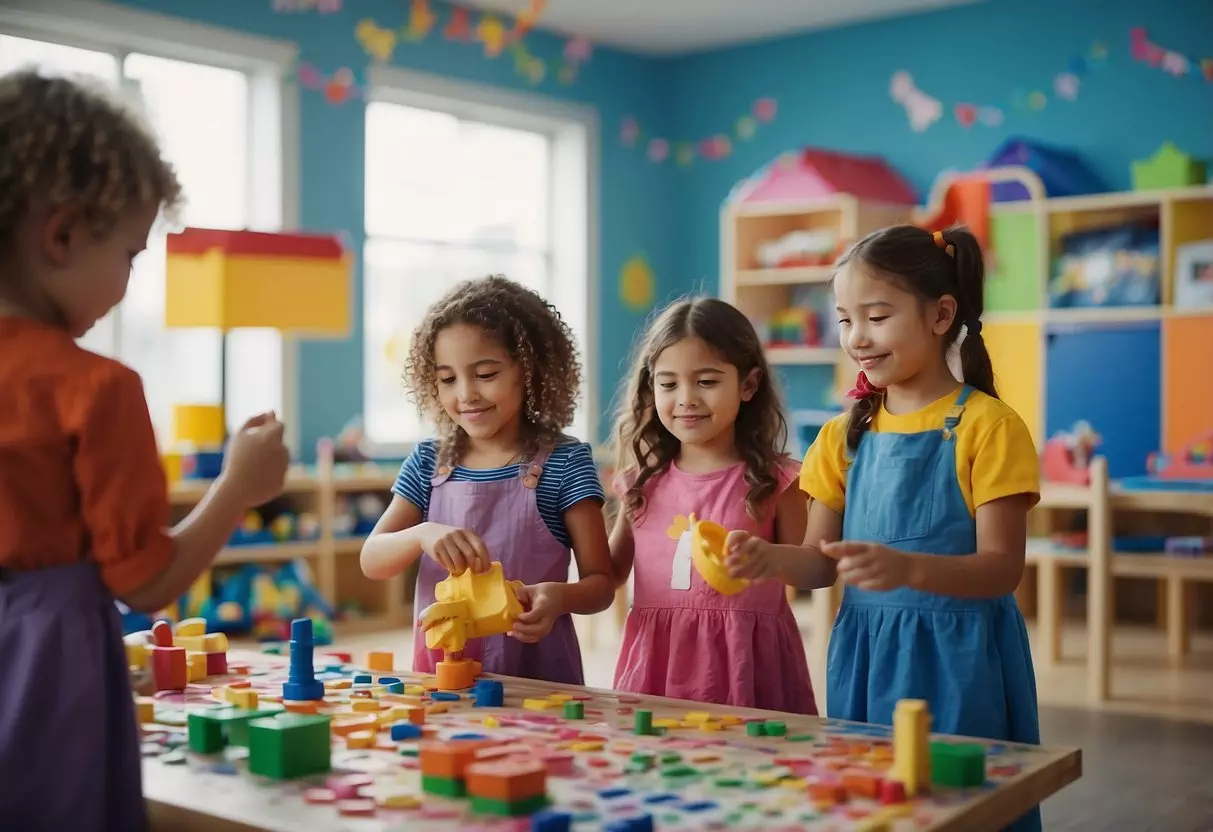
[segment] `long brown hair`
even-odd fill
[[[910,225],[899,225],[873,232],[858,242],[837,264],[838,271],[851,262],[861,263],[875,277],[891,281],[925,301],[935,301],[948,294],[957,300],[957,312],[944,338],[944,354],[959,337],[962,326],[968,328],[960,349],[963,382],[997,399],[992,363],[981,333],[980,320],[984,310],[984,257],[979,241],[966,227],[956,226],[943,231],[937,240],[932,232]],[[847,433],[847,446],[852,452],[857,449],[863,434],[870,426],[880,401],[880,392],[873,392],[858,399],[851,409]]]
[[[529,458],[542,446],[550,447],[563,441],[563,430],[572,422],[580,393],[581,365],[574,335],[555,307],[532,290],[499,274],[458,283],[428,309],[422,323],[414,330],[404,372],[405,385],[422,415],[435,420],[439,442],[439,465],[455,465],[460,459],[468,436],[445,412],[438,398],[434,346],[439,332],[456,324],[472,325],[503,347],[520,366],[524,386],[522,436],[524,457]]]
[[[672,303],[652,323],[637,348],[620,407],[614,439],[618,470],[631,474],[624,503],[634,517],[643,511],[645,503],[644,486],[652,478],[668,470],[680,450],[680,441],[662,425],[655,408],[653,367],[662,352],[675,343],[689,337],[699,338],[715,351],[722,360],[736,368],[742,380],[757,369],[757,389],[751,400],[742,402],[734,427],[735,445],[746,466],[745,478],[749,486],[745,500],[747,513],[756,520],[778,487],[777,467],[783,458],[788,431],[777,386],[753,325],[738,309],[716,298],[689,298]]]

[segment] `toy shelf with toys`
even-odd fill
[[[407,626],[411,619],[411,575],[405,574],[385,582],[368,579],[362,574],[358,557],[364,540],[383,510],[397,470],[363,462],[336,462],[331,443],[321,442],[316,467],[293,466],[289,473],[282,496],[250,512],[216,559],[214,565],[166,615],[169,619],[202,618],[210,630],[267,641],[286,641],[291,619],[309,616],[316,625],[318,641],[325,644],[334,636]],[[187,515],[207,491],[212,480],[178,474],[169,488],[174,523]],[[127,612],[125,624],[127,631],[145,630],[150,622],[146,617]]]

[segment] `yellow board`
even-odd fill
[[[246,255],[228,256],[216,248],[202,255],[173,254],[167,258],[165,324],[167,328],[201,327],[228,330],[236,328],[270,328],[294,334],[348,338],[351,326],[351,257],[347,254],[339,260]]]
[[[1042,445],[1043,414],[1042,339],[1040,324],[1033,322],[984,322],[982,329],[982,335],[992,360],[997,391],[1002,399],[1017,412],[1029,429],[1038,447]]]

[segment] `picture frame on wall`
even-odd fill
[[[1181,246],[1176,249],[1175,272],[1175,307],[1187,309],[1201,308],[1213,310],[1213,239]]]

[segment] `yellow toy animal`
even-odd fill
[[[435,585],[435,602],[421,612],[419,619],[426,636],[427,648],[441,649],[448,653],[457,653],[463,650],[468,639],[500,634],[511,630],[515,619],[524,611],[515,590],[523,585],[520,581],[506,581],[500,562],[493,561],[487,571],[478,573],[468,569],[459,575],[452,575]]]

